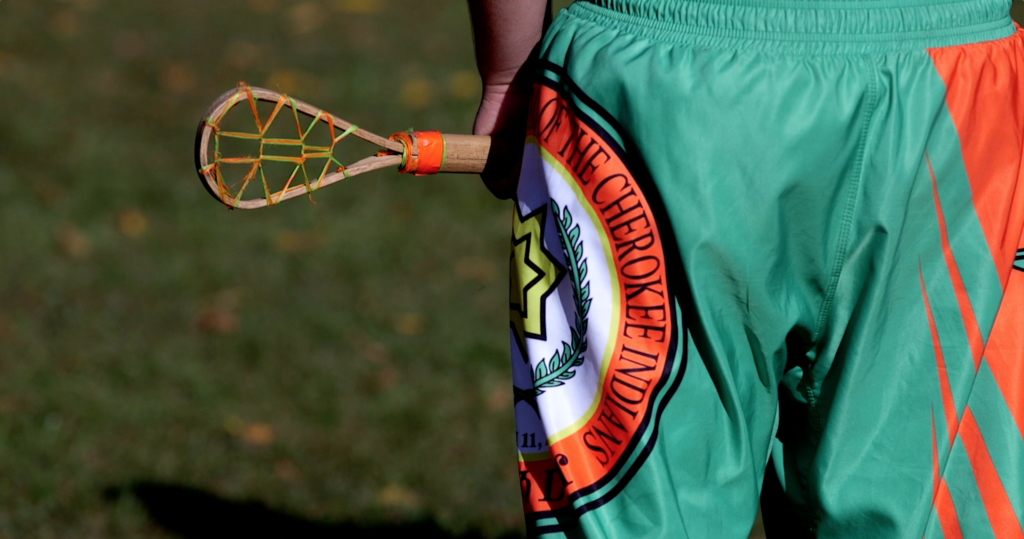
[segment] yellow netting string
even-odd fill
[[[276,204],[292,185],[300,172],[308,195],[317,190],[333,165],[337,166],[336,170],[348,177],[345,167],[333,154],[334,148],[340,141],[358,129],[354,124],[337,135],[333,116],[320,110],[305,130],[300,121],[295,100],[282,94],[275,107],[265,122],[261,121],[251,89],[246,85],[240,84],[235,94],[231,97],[221,113],[215,118],[208,118],[203,121],[214,131],[213,161],[199,172],[203,174],[214,170],[221,199],[233,198],[232,207],[237,205],[249,183],[258,177],[268,205]],[[255,121],[257,133],[231,132],[222,130],[219,125],[225,114],[243,99],[247,100]],[[221,137],[254,140],[259,140],[259,155],[252,157],[222,157],[220,150]],[[285,185],[276,193],[271,194],[263,169],[263,162],[278,162],[291,163],[295,165]],[[297,138],[266,138],[266,133],[285,105],[289,103],[297,131]],[[224,181],[220,164],[251,164],[250,168],[242,180],[238,192],[234,195]],[[329,146],[313,146],[304,142],[319,121],[323,121],[329,126],[331,142]],[[306,168],[306,159],[326,158],[324,166],[315,180],[311,181]],[[276,146],[300,147],[300,156],[274,155],[266,151]]]

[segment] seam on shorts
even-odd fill
[[[828,319],[834,304],[835,296],[845,263],[850,241],[850,233],[859,196],[860,187],[863,183],[865,157],[870,126],[879,98],[878,67],[872,57],[865,57],[865,61],[869,64],[871,75],[866,96],[868,101],[865,106],[852,178],[844,209],[837,250],[825,296],[811,341],[818,346],[828,324]],[[815,430],[820,434],[822,430],[822,423],[818,412],[815,383],[808,383],[805,392],[813,419]],[[807,374],[811,375],[821,357],[816,357],[814,362],[808,367]]]

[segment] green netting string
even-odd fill
[[[214,170],[222,199],[231,198],[233,208],[239,203],[245,190],[254,179],[259,178],[268,205],[276,204],[290,188],[300,173],[308,195],[320,188],[321,183],[333,166],[348,179],[346,168],[334,155],[334,148],[342,139],[359,129],[354,124],[336,135],[336,128],[333,115],[320,110],[304,130],[300,120],[294,98],[282,95],[265,123],[261,121],[251,89],[247,86],[240,86],[237,92],[230,98],[226,107],[216,118],[204,119],[205,124],[214,130],[213,162],[200,170],[201,175]],[[250,106],[258,133],[251,133],[223,131],[219,125],[225,114],[242,100],[246,99]],[[260,141],[258,156],[240,157],[225,157],[221,155],[220,142],[222,137]],[[267,138],[266,134],[286,103],[290,105],[297,132],[297,138]],[[271,193],[263,168],[263,162],[295,163],[286,184],[277,192]],[[251,164],[250,169],[243,178],[237,193],[233,194],[224,181],[220,164]],[[324,121],[330,129],[331,142],[329,146],[314,146],[306,143],[307,138],[319,121]],[[307,159],[326,158],[324,166],[312,182],[306,167]],[[276,146],[287,147],[301,147],[299,156],[275,155],[272,150]]]

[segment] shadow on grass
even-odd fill
[[[134,496],[145,508],[153,522],[168,531],[187,539],[222,539],[226,537],[267,538],[298,537],[311,539],[344,537],[351,538],[393,536],[410,536],[420,538],[448,538],[471,539],[484,537],[478,532],[472,531],[456,536],[429,520],[403,523],[362,524],[343,522],[317,522],[275,510],[259,502],[241,502],[229,500],[195,488],[154,483],[140,482],[124,488],[109,488],[103,493],[106,498],[113,499],[126,494]],[[521,536],[514,531],[502,535],[502,539],[517,539]]]

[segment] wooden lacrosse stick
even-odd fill
[[[198,127],[195,150],[196,164],[201,181],[210,194],[230,208],[253,209],[269,206],[313,191],[359,174],[389,167],[398,167],[399,172],[423,175],[445,172],[478,174],[483,171],[491,150],[491,138],[486,136],[443,134],[439,132],[401,132],[385,138],[369,132],[309,104],[271,90],[248,86],[242,83],[235,89],[224,93],[210,106]],[[349,134],[382,148],[376,153],[345,167],[333,154],[335,146]],[[238,105],[251,110],[255,125],[254,132],[234,132],[223,129],[221,123],[228,111]],[[258,144],[258,154],[239,157],[224,157],[221,151],[221,140],[226,138],[248,140]],[[262,166],[271,162],[295,165],[281,189],[271,190]],[[267,131],[275,121],[294,123],[296,138],[270,138]],[[306,139],[320,121],[327,125],[330,141],[328,146],[307,145]],[[248,166],[247,174],[233,186],[226,182],[222,169],[224,164]],[[261,119],[256,104],[261,101],[275,104],[268,118]],[[307,169],[307,160],[325,160],[325,165],[311,174]],[[243,198],[245,190],[253,184],[262,187],[258,197]],[[294,155],[274,155],[275,147],[289,147]],[[304,127],[300,115],[313,119]]]

